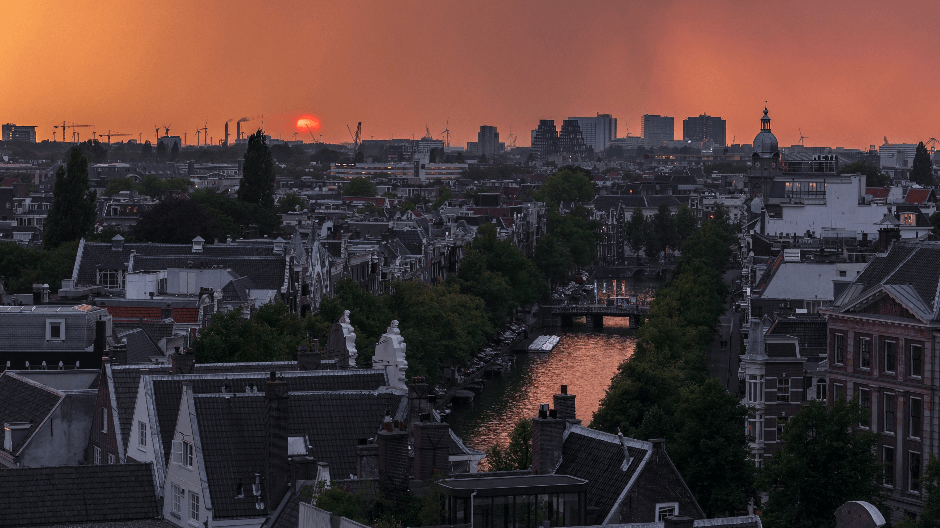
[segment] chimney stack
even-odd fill
[[[357,476],[360,480],[379,479],[379,458],[378,445],[374,443],[369,443],[367,438],[361,438],[357,447]]]
[[[229,124],[227,121],[224,126],[224,145],[228,147],[229,141]]]
[[[94,346],[93,350],[98,357],[103,356],[104,354],[107,342],[107,321],[99,319],[95,321],[95,331]]]
[[[559,419],[568,421],[574,424],[580,425],[581,421],[576,419],[575,395],[567,393],[567,385],[561,385],[561,389],[560,394],[554,394],[553,399],[554,407],[557,413]]]
[[[109,353],[111,360],[111,365],[127,365],[127,348],[126,339],[122,343],[113,345]]]
[[[557,418],[557,411],[553,410],[549,413],[548,404],[541,404],[538,418],[533,419],[532,443],[533,471],[537,474],[552,474],[560,461],[561,461],[563,438],[567,423],[565,420]]]
[[[393,500],[407,492],[410,478],[408,448],[408,432],[396,421],[392,421],[391,417],[387,415],[382,427],[377,436],[379,481],[381,490]]]
[[[446,476],[450,473],[449,460],[449,453],[450,429],[448,424],[430,421],[430,415],[424,414],[421,421],[414,423],[414,467],[413,474],[415,480],[430,481],[435,470],[439,471]]]
[[[181,350],[178,346],[175,353],[171,355],[171,374],[194,374],[195,358],[191,349],[185,349]]]
[[[265,448],[264,467],[265,483],[267,494],[266,501],[270,508],[276,508],[280,503],[288,489],[289,470],[287,433],[288,431],[289,407],[288,384],[282,379],[277,379],[276,372],[271,371],[269,380],[265,383],[265,402],[266,406],[265,423]]]
[[[319,369],[321,362],[321,357],[319,349],[319,343],[315,340],[313,344],[313,350],[311,350],[306,346],[302,345],[298,347],[298,353],[297,360],[299,369],[304,371],[315,370]]]

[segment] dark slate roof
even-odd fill
[[[8,371],[0,375],[0,420],[0,424],[11,422],[27,422],[31,424],[27,433],[21,441],[12,447],[12,452],[17,453],[54,409],[63,398],[64,394],[47,386],[17,375]],[[1,503],[3,493],[0,494]]]
[[[409,251],[413,255],[423,255],[423,240],[418,230],[412,229],[406,229],[404,230],[396,231],[397,238]]]
[[[115,336],[127,330],[131,330],[141,328],[153,342],[157,342],[164,338],[172,336],[174,331],[175,323],[172,319],[168,319],[161,321],[135,320],[129,320],[112,319],[112,325]]]
[[[166,366],[152,366],[128,365],[126,366],[112,366],[113,393],[117,406],[119,425],[123,434],[123,439],[125,450],[129,439],[129,434],[135,408],[139,384],[142,374],[168,373],[171,369]]]
[[[154,356],[162,356],[160,349],[155,345],[151,339],[143,329],[138,328],[118,334],[118,340],[126,340],[127,348],[127,364],[151,364],[150,358]]]
[[[897,298],[913,312],[922,316],[926,319],[936,321],[940,312],[940,298],[937,294],[940,283],[940,242],[910,241],[901,240],[894,243],[886,254],[876,256],[855,280],[833,304],[834,308],[839,311],[862,309],[880,295],[889,294]]]
[[[812,349],[825,348],[827,343],[827,323],[825,318],[817,313],[812,315],[801,315],[778,318],[767,332],[771,335],[787,335],[797,337],[801,348],[808,348]]]
[[[563,446],[562,461],[554,473],[577,477],[588,481],[587,499],[589,507],[597,507],[600,512],[600,520],[606,519],[626,489],[631,479],[644,465],[652,449],[651,443],[623,437],[632,460],[626,470],[621,468],[625,460],[623,445],[619,436],[579,426],[574,426],[566,431]]]
[[[632,212],[636,208],[642,208],[647,206],[646,197],[635,194],[629,194],[625,195],[599,195],[594,198],[592,204],[596,210],[603,211],[608,211],[622,206]]]
[[[205,263],[203,267],[217,266],[232,269],[241,276],[249,276],[259,288],[276,289],[282,285],[285,262],[284,255],[274,255],[273,244],[253,243],[237,244],[205,244],[202,252],[194,253],[190,244],[125,243],[120,251],[113,250],[111,243],[99,243],[85,242],[80,258],[77,280],[78,285],[95,284],[96,269],[126,269],[132,251],[136,252],[134,259],[134,269],[139,271],[146,270],[164,270],[170,267],[187,267],[189,261]]]
[[[321,240],[320,242],[322,246],[326,249],[331,257],[336,258],[342,258],[342,240]]]
[[[249,291],[256,288],[249,277],[241,277],[231,281],[222,288],[222,301],[247,301],[250,297]]]
[[[161,513],[157,502],[151,464],[119,464],[110,465],[57,466],[53,467],[10,469],[0,471],[0,503],[0,526],[27,526],[90,522],[115,522],[140,519],[156,519]]]
[[[49,525],[45,525],[41,528],[177,528],[176,525],[161,519],[142,519],[137,520],[110,522],[99,522],[77,523],[79,522]]]
[[[770,342],[766,344],[766,353],[768,357],[775,358],[796,358],[797,356],[796,346],[793,342],[779,343]]]
[[[693,520],[693,528],[762,528],[762,524],[760,518],[756,515],[747,515],[749,516],[730,517]],[[664,522],[651,522],[645,523],[611,524],[603,525],[603,528],[663,528]],[[583,527],[586,528],[602,528],[601,526]]]
[[[247,492],[244,498],[236,498],[235,490],[240,480],[246,488],[252,483],[256,472],[263,473],[265,440],[264,431],[266,405],[263,393],[251,394],[194,394],[194,403],[207,479],[216,518],[253,517],[260,513],[255,508],[254,496]],[[407,398],[403,395],[374,391],[346,391],[342,392],[311,392],[290,394],[289,435],[306,434],[311,446],[311,456],[330,465],[331,474],[345,475],[356,472],[356,446],[359,438],[375,436],[387,410],[403,412],[407,405]],[[265,504],[271,511],[278,506]]]
[[[154,404],[163,445],[169,446],[176,426],[184,381],[191,383],[194,394],[223,394],[223,387],[227,394],[263,394],[265,383],[269,376],[270,369],[256,367],[253,371],[245,373],[229,373],[221,374],[199,373],[192,375],[173,375],[153,376],[150,381],[153,387]],[[375,390],[387,383],[384,372],[379,370],[318,370],[312,371],[280,372],[281,376],[288,384],[288,390],[292,392],[307,391]],[[163,453],[168,463],[170,450],[165,448]]]

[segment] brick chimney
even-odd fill
[[[553,396],[553,402],[555,410],[559,419],[568,421],[574,424],[580,425],[581,421],[576,418],[576,413],[575,400],[576,396],[567,392],[567,385],[561,385],[560,389],[560,393]]]
[[[567,422],[558,418],[555,410],[549,411],[549,404],[540,404],[539,416],[533,419],[532,443],[533,471],[537,474],[552,474],[561,460],[563,436]]]
[[[107,321],[99,319],[95,321],[95,329],[94,346],[93,350],[96,354],[96,356],[103,356],[107,345]]]
[[[172,374],[194,374],[195,357],[191,349],[181,349],[177,347],[176,352],[171,355],[171,370]]]
[[[304,371],[315,370],[319,369],[321,362],[321,357],[318,340],[314,340],[313,346],[312,350],[306,346],[303,345],[298,347],[298,351],[297,360],[299,369]]]
[[[266,406],[265,421],[265,446],[264,469],[265,485],[267,493],[266,502],[271,510],[278,506],[288,490],[289,469],[288,464],[288,432],[289,408],[288,385],[284,380],[276,378],[276,372],[272,371],[269,379],[265,385],[265,402]]]
[[[409,419],[413,422],[420,420],[423,413],[430,412],[428,398],[431,393],[429,384],[427,384],[425,378],[416,376],[411,379],[411,383],[408,384],[409,412]]]
[[[425,414],[420,421],[415,423],[413,431],[414,437],[414,467],[413,474],[415,480],[430,481],[436,469],[446,476],[450,473],[449,460],[449,453],[450,429],[448,424],[431,421],[430,414]]]
[[[361,438],[357,447],[357,475],[360,480],[375,479],[379,479],[379,448],[377,444],[368,442],[367,438]]]
[[[125,339],[122,343],[113,345],[109,353],[112,365],[127,365],[127,354],[128,354],[126,341]]]
[[[407,492],[410,478],[408,448],[408,432],[403,428],[404,424],[391,420],[390,416],[387,416],[377,436],[378,454],[378,468],[380,487],[389,497],[395,500],[401,495]]]

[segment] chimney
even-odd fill
[[[557,413],[559,419],[568,421],[580,425],[581,421],[576,419],[575,395],[567,393],[567,385],[561,385],[561,389],[560,394],[554,394],[553,399],[554,407]]]
[[[161,307],[161,320],[172,319],[173,315],[173,311],[171,303],[167,303],[166,306]]]
[[[291,456],[289,459],[290,475],[290,482],[295,492],[299,492],[300,486],[296,484],[301,481],[311,481],[316,480],[319,469],[319,464],[315,458],[311,456]]]
[[[241,121],[238,121],[236,124],[236,144],[241,138],[240,125]]]
[[[265,484],[267,493],[266,502],[272,509],[277,507],[287,492],[288,488],[289,471],[288,462],[288,444],[287,439],[288,433],[289,407],[288,384],[282,379],[277,379],[276,372],[271,371],[270,377],[265,386],[265,401],[266,405],[265,422],[265,447],[264,468]]]
[[[127,349],[126,338],[122,343],[113,345],[109,353],[111,365],[127,365]]]
[[[411,421],[415,421],[419,420],[422,414],[430,411],[429,407],[428,398],[431,393],[430,388],[424,377],[414,376],[408,386],[409,410],[409,416]]]
[[[382,427],[377,436],[378,456],[378,467],[380,488],[393,500],[407,492],[410,478],[409,459],[408,432],[396,421],[392,422],[391,417],[387,415]]]
[[[113,251],[123,251],[123,244],[125,239],[120,234],[116,234],[111,240],[112,248]]]
[[[692,528],[694,524],[694,520],[691,518],[683,516],[668,516],[663,519],[663,528]]]
[[[533,471],[537,474],[552,474],[561,460],[563,437],[567,424],[565,420],[555,418],[551,414],[557,415],[557,413],[549,413],[548,404],[541,404],[538,418],[533,419],[532,443]]]
[[[379,479],[379,460],[378,445],[374,443],[369,443],[367,438],[360,438],[357,448],[357,476],[359,480],[375,479]]]
[[[194,374],[195,358],[190,349],[181,350],[177,347],[176,352],[171,355],[171,370],[172,374]]]
[[[313,344],[313,350],[311,350],[306,346],[302,345],[298,347],[297,363],[300,370],[306,371],[319,369],[321,362],[321,357],[318,340],[315,340]]]
[[[414,424],[414,467],[413,474],[415,480],[430,481],[435,470],[439,471],[445,476],[450,473],[449,456],[450,429],[448,424],[430,421],[430,415],[425,414],[420,421]]]
[[[224,126],[224,145],[228,147],[229,141],[229,124],[227,121]]]
[[[95,320],[95,329],[94,346],[93,350],[97,358],[104,355],[107,342],[107,320]]]

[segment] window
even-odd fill
[[[922,400],[918,398],[910,398],[910,402],[909,433],[909,437],[920,438],[922,433],[921,421],[922,415]]]
[[[825,379],[820,378],[817,382],[816,387],[816,400],[822,401],[826,401],[827,391],[827,385]]]
[[[834,342],[834,359],[836,364],[843,364],[844,360],[844,334],[834,334],[833,340]]]
[[[193,464],[193,445],[191,442],[174,440],[172,446],[172,450],[173,462],[187,467],[191,468]]]
[[[871,358],[871,342],[870,338],[865,337],[861,337],[859,340],[859,346],[860,368],[866,369],[870,368]]]
[[[171,510],[174,515],[179,516],[181,512],[181,506],[182,502],[183,492],[182,488],[178,485],[174,483],[172,486],[172,501]]]
[[[656,522],[662,522],[667,517],[672,516],[676,516],[679,514],[677,501],[672,503],[660,503],[656,504]]]
[[[910,376],[918,377],[922,376],[922,345],[911,344],[910,349]]]
[[[919,452],[909,451],[909,483],[908,490],[915,492],[920,492],[921,462],[921,456]]]
[[[764,401],[763,393],[764,393],[764,375],[748,375],[747,394],[747,398],[749,402],[756,403]]]
[[[840,384],[834,384],[834,400],[844,399],[845,397],[844,385]]]
[[[788,421],[788,417],[777,417],[776,421],[777,439],[778,442],[781,441],[784,430],[786,425]]]
[[[101,449],[95,445],[94,450],[94,464],[97,465],[101,465]]]
[[[112,454],[108,454],[108,464],[110,465],[114,465],[116,462],[115,456]]]
[[[884,358],[885,372],[893,373],[896,369],[896,342],[892,341],[884,341]]]
[[[870,390],[866,389],[859,389],[859,400],[860,406],[868,412],[865,415],[864,421],[860,422],[860,426],[867,428],[870,422],[871,406],[871,395]]]
[[[883,474],[884,478],[883,483],[887,486],[894,487],[895,451],[893,447],[887,446],[883,446],[883,456],[884,472]]]
[[[48,319],[46,322],[46,341],[65,341],[65,319]]]
[[[790,402],[790,378],[778,378],[777,383],[777,402]]]
[[[747,422],[747,434],[754,442],[763,442],[763,429],[764,425],[763,420],[763,414],[758,414],[753,418],[749,418]]]
[[[140,447],[146,447],[147,443],[147,424],[141,420],[139,423],[139,430],[138,443]]]
[[[108,411],[106,406],[101,409],[101,432],[106,434],[108,431]]]
[[[198,521],[199,517],[199,508],[200,502],[199,495],[190,491],[190,519],[194,521]]]
[[[884,418],[883,431],[890,433],[894,433],[896,429],[896,411],[895,396],[892,394],[885,394],[884,399]]]

